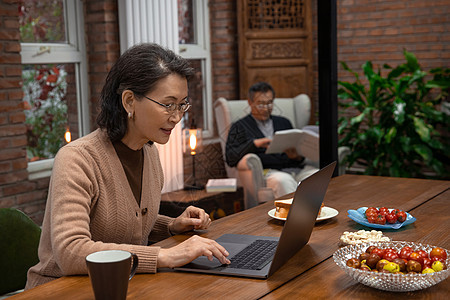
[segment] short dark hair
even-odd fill
[[[122,139],[127,130],[127,113],[122,104],[122,92],[127,89],[133,91],[138,97],[146,94],[154,89],[158,81],[166,77],[171,74],[177,74],[188,79],[195,73],[187,60],[176,54],[172,51],[154,43],[144,43],[133,46],[124,52],[119,58],[108,73],[106,80],[101,93],[101,110],[97,118],[97,123],[100,128],[106,129],[109,137],[113,142]]]
[[[273,95],[274,99],[275,97],[275,92],[273,88],[269,83],[265,82],[257,82],[250,87],[248,92],[248,96],[251,101],[253,101],[254,94],[257,92],[260,92],[265,93],[269,91],[271,91]]]

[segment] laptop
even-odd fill
[[[174,269],[180,271],[255,278],[266,279],[281,267],[305,245],[309,240],[319,211],[332,175],[336,165],[335,161],[307,178],[300,182],[294,195],[293,200],[280,237],[273,237],[235,234],[225,234],[215,240],[220,244],[229,252],[228,260],[232,261],[230,265],[223,265],[215,257],[212,262],[203,256],[196,259],[190,263]],[[244,261],[241,263],[242,255],[245,251],[249,253],[248,257],[244,257]],[[257,266],[249,266],[253,261],[257,261]]]

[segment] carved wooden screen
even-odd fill
[[[301,93],[305,93],[311,96],[313,83],[312,64],[312,34],[310,0],[237,0],[238,14],[239,49],[240,71],[240,97],[246,100],[248,87],[256,81],[267,81],[274,87],[277,97],[292,97]]]

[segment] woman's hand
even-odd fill
[[[211,224],[211,220],[209,216],[203,209],[192,206],[189,206],[181,215],[169,223],[169,229],[172,234],[177,234],[195,229],[199,230],[203,229],[207,229]]]
[[[231,262],[226,258],[229,254],[225,248],[215,241],[195,235],[185,241],[171,248],[165,249],[161,248],[158,257],[158,262],[157,267],[160,268],[167,267],[172,268],[182,266],[201,256],[206,256],[211,262],[215,256],[222,264],[228,264]]]
[[[258,148],[267,148],[270,144],[272,140],[270,138],[264,137],[265,138],[261,138],[253,140],[254,145]]]

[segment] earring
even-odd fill
[[[133,118],[133,113],[132,112],[128,112],[128,118],[131,119]]]

